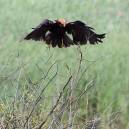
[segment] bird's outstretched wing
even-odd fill
[[[33,31],[28,34],[24,39],[26,40],[30,40],[31,39],[36,41],[41,40],[45,40],[45,35],[46,33],[49,29],[53,23],[53,22],[47,19],[43,20],[37,27],[31,29],[33,29]]]
[[[88,40],[90,44],[95,44],[99,42],[103,42],[102,39],[105,38],[105,34],[96,34],[94,31],[94,29],[88,26],[84,23],[80,21],[73,21],[75,22],[70,22],[66,24],[66,28],[65,26],[67,32],[70,34],[72,34],[74,44],[79,44],[83,45],[81,44],[86,44],[87,42]]]

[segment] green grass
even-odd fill
[[[123,2],[119,0],[104,0],[106,1],[98,0],[86,0],[88,1],[82,0],[42,0],[38,1],[34,0],[14,0],[10,2],[10,0],[0,0],[0,68],[0,96],[3,101],[5,97],[10,98],[14,93],[15,87],[18,85],[22,87],[26,83],[24,78],[31,78],[32,82],[36,82],[49,67],[53,63],[57,60],[59,74],[54,83],[54,87],[59,88],[66,80],[68,74],[67,65],[71,68],[72,72],[76,69],[77,62],[78,56],[77,51],[77,47],[73,46],[67,49],[51,48],[50,51],[44,43],[38,43],[31,41],[25,41],[19,42],[25,35],[26,33],[30,32],[31,28],[34,27],[41,22],[45,18],[51,19],[64,18],[69,21],[78,20],[82,20],[87,23],[87,24],[96,28],[96,31],[102,33],[107,33],[104,43],[94,46],[86,45],[88,46],[82,46],[81,50],[83,54],[83,59],[82,70],[91,63],[92,64],[88,70],[87,75],[85,75],[88,80],[95,78],[95,92],[97,92],[97,113],[102,116],[107,108],[107,114],[110,113],[119,111],[121,112],[120,117],[121,121],[117,125],[121,124],[124,129],[128,129],[129,127],[128,120],[129,122],[129,53],[129,31],[128,27],[129,23],[129,18],[128,14],[129,10],[129,0]],[[52,57],[46,66],[45,63],[52,54]],[[53,89],[49,89],[47,94],[51,94],[52,90]],[[55,72],[56,66],[51,72],[52,75]],[[80,85],[81,86],[85,80],[85,76]],[[93,92],[89,97],[94,98]],[[42,72],[37,68],[39,67],[44,71]],[[20,69],[23,64],[24,68]],[[89,61],[96,61],[94,63]],[[19,68],[20,70],[16,70]]]

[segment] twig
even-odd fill
[[[67,82],[64,86],[61,92],[60,93],[60,94],[55,104],[51,110],[48,114],[43,122],[41,123],[37,129],[41,129],[48,119],[50,115],[51,117],[52,112],[53,113],[57,106],[60,100],[60,98],[61,98],[64,91],[66,87],[70,81],[72,77],[73,76],[70,76]]]
[[[35,101],[33,107],[28,116],[24,124],[24,128],[27,123],[33,112],[36,106],[41,99],[41,96],[45,90],[55,77],[56,77],[57,73],[57,71],[55,74],[49,81],[46,85],[41,91],[39,95]]]
[[[46,79],[46,78],[48,75],[53,66],[57,63],[55,62],[54,62],[47,71],[46,75],[38,80],[37,82],[32,85],[36,85],[40,83],[38,82],[40,82],[45,79]]]

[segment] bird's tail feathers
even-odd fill
[[[73,42],[69,36],[65,34],[63,37],[63,41],[64,47],[70,47],[68,46],[73,45]]]
[[[68,47],[73,44],[72,39],[71,41],[70,37],[65,34],[61,37],[59,37],[52,33],[48,33],[50,34],[47,34],[45,38],[46,44],[51,45],[53,47],[59,46],[57,47],[61,48],[64,47]]]

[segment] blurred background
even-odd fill
[[[92,80],[94,81],[94,85],[87,95],[83,97],[78,112],[80,121],[84,118],[89,120],[96,116],[98,116],[102,118],[104,124],[103,129],[128,129],[129,127],[129,26],[129,0],[124,1],[118,0],[69,0],[38,0],[40,1],[32,0],[0,0],[0,111],[1,121],[5,120],[9,117],[5,117],[11,109],[10,103],[12,103],[13,98],[20,95],[28,95],[30,100],[34,97],[28,89],[33,91],[34,87],[31,87],[30,83],[35,83],[42,78],[43,74],[44,75],[54,63],[54,67],[50,71],[45,83],[48,81],[58,68],[58,74],[48,89],[47,89],[45,94],[49,96],[55,95],[66,81],[67,81],[69,74],[74,75],[78,65],[79,56],[78,47],[74,46],[66,49],[52,48],[49,49],[47,45],[42,42],[26,41],[22,40],[25,35],[30,32],[32,28],[36,26],[44,19],[54,20],[60,18],[64,18],[68,21],[81,20],[91,27],[95,28],[95,31],[99,33],[106,33],[106,37],[103,44],[82,46],[80,47],[82,54],[83,62],[82,60],[81,69],[79,75],[87,68],[86,72],[81,79],[78,86],[78,91],[83,88],[84,84]],[[113,116],[112,122],[108,124],[105,122]],[[88,100],[88,108],[85,108]],[[44,82],[40,85],[40,89],[44,83]],[[49,110],[47,109],[45,105],[44,110]],[[95,110],[91,110],[94,108],[95,106]]]

